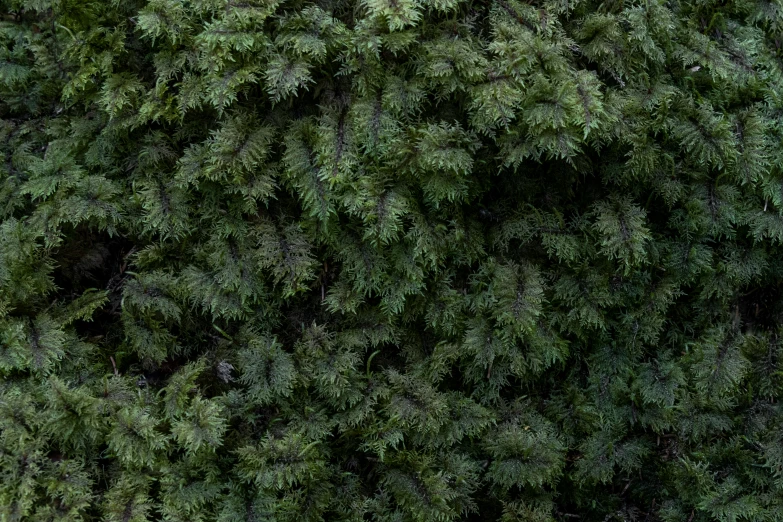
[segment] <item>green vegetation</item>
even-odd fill
[[[205,522],[645,521],[682,522],[783,521],[783,38],[783,2],[769,0],[0,0],[0,521]]]

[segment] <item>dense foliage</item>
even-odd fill
[[[0,0],[0,521],[329,521],[783,521],[783,2],[775,0]]]

